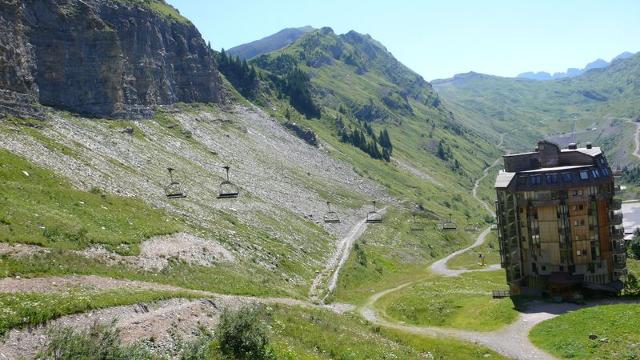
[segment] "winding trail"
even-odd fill
[[[154,338],[161,350],[171,351],[176,344],[171,334],[176,331],[187,337],[193,336],[201,326],[215,327],[222,311],[227,308],[233,309],[250,304],[282,305],[321,309],[342,313],[353,310],[354,306],[345,304],[318,305],[302,300],[287,298],[242,296],[187,289],[175,286],[149,282],[126,280],[91,275],[87,276],[68,276],[19,279],[15,278],[0,278],[0,293],[37,293],[58,294],[67,292],[71,289],[81,289],[94,293],[116,289],[134,291],[151,290],[187,293],[197,299],[176,298],[149,303],[116,306],[63,316],[40,325],[9,331],[0,341],[0,359],[32,358],[47,345],[48,330],[60,327],[70,327],[81,330],[86,330],[95,323],[108,324],[114,323],[121,332],[123,340],[127,343],[135,342],[143,339]]]
[[[495,271],[500,269],[500,264],[494,264],[480,270],[460,269],[451,269],[447,267],[447,262],[454,257],[482,245],[485,241],[487,236],[490,232],[492,228],[486,228],[477,238],[473,244],[465,248],[458,250],[435,262],[430,266],[430,270],[439,275],[450,277],[459,275],[470,272],[478,272]]]
[[[456,329],[425,326],[414,326],[390,320],[377,312],[373,305],[382,297],[412,285],[417,282],[408,282],[397,287],[379,292],[370,297],[365,304],[359,309],[359,313],[366,319],[375,324],[419,335],[450,337],[483,345],[503,355],[513,358],[530,360],[542,360],[555,359],[551,355],[534,346],[528,339],[529,331],[537,324],[563,313],[580,308],[576,305],[570,304],[551,304],[540,302],[530,302],[515,322],[499,330],[488,332],[469,331]],[[457,276],[464,273],[475,271],[494,271],[499,269],[500,265],[493,265],[481,270],[455,269],[449,269],[446,264],[450,259],[483,244],[491,230],[490,226],[480,233],[473,244],[455,252],[435,262],[430,266],[430,270],[437,274],[444,276]],[[475,181],[471,193],[476,200],[480,202],[488,213],[495,218],[495,213],[491,206],[478,197],[477,190],[481,181],[487,176],[490,169],[500,163],[499,157],[495,162],[483,170],[483,175]],[[502,134],[498,147],[502,147],[503,139]]]

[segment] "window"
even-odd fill
[[[584,170],[582,171],[580,171],[579,175],[581,180],[587,180],[589,179],[589,175],[588,171]]]
[[[585,205],[582,204],[578,205],[578,209],[581,210],[585,209],[584,208],[584,206]]]
[[[558,180],[557,178],[557,174],[546,174],[546,183],[549,184],[556,184]]]
[[[573,180],[573,174],[568,172],[562,174],[562,178],[563,182],[567,183],[571,183]]]
[[[598,178],[600,175],[599,171],[597,170],[599,169],[594,169],[593,168],[592,173],[593,178]]]
[[[529,184],[532,185],[537,185],[541,184],[541,176],[539,175],[529,176]]]
[[[518,185],[526,185],[527,181],[527,177],[525,176],[521,176],[519,177],[518,178]]]

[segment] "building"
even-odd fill
[[[548,141],[540,141],[534,152],[504,155],[505,169],[498,174],[495,185],[497,194],[496,209],[502,267],[506,270],[507,281],[513,294],[530,293],[569,297],[585,288],[600,291],[616,293],[622,289],[627,273],[621,207],[621,201],[613,196],[621,190],[614,182],[614,176],[601,149],[590,145],[580,149],[573,143],[566,150]]]

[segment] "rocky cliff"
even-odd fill
[[[221,82],[210,50],[195,27],[167,4],[158,0],[1,0],[0,5],[0,91],[0,103],[29,98],[42,104],[93,116],[134,116],[147,110],[149,106],[179,102],[219,102],[221,98]]]

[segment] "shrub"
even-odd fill
[[[119,336],[119,331],[115,328],[114,324],[108,325],[103,325],[95,324],[86,332],[76,332],[73,328],[67,327],[54,329],[50,334],[51,341],[45,350],[37,355],[36,359],[59,360],[74,359],[97,360],[145,360],[154,358],[150,352],[140,346],[131,346],[122,344]]]
[[[220,349],[224,355],[242,360],[246,359],[257,360],[275,359],[271,351],[267,334],[267,327],[263,321],[264,315],[264,310],[260,307],[246,307],[234,312],[226,311],[222,314],[217,335]]]

